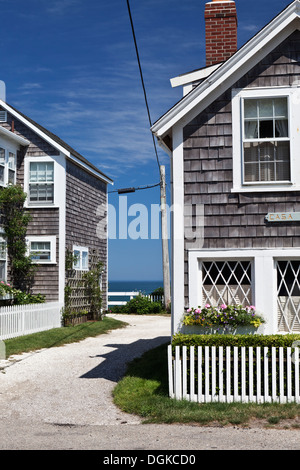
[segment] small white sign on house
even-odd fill
[[[300,221],[300,212],[282,212],[278,213],[268,213],[265,218],[269,222],[286,222],[291,221],[289,222],[296,221]]]

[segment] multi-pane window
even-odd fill
[[[84,247],[74,246],[73,249],[73,268],[79,270],[88,270],[88,248]]]
[[[6,279],[6,243],[2,237],[0,237],[0,281],[5,281]]]
[[[16,156],[14,153],[10,152],[9,151],[8,162],[8,183],[10,184],[14,184],[16,179],[15,177],[16,173]]]
[[[0,185],[13,184],[15,184],[16,180],[16,153],[0,147]]]
[[[45,261],[43,262],[51,261],[51,245],[50,241],[31,241],[30,244],[30,256],[33,261]]]
[[[29,203],[54,203],[54,162],[30,162],[29,177]]]
[[[1,148],[0,149],[0,184],[4,185],[5,183],[5,149]]]
[[[288,182],[291,180],[290,157],[289,122],[288,117],[288,101],[286,97],[273,97],[275,98],[244,99],[243,164],[244,183],[274,182]]]
[[[43,264],[56,264],[56,237],[52,235],[47,236],[41,236],[37,237],[35,236],[31,236],[27,237],[28,249],[28,253],[34,263]]]
[[[219,306],[223,304],[243,305],[244,307],[252,305],[252,284],[251,261],[208,261],[202,263],[202,301],[204,306],[207,303],[213,306]]]

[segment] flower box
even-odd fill
[[[263,318],[257,313],[254,306],[244,307],[240,305],[227,305],[223,304],[219,307],[217,307],[207,304],[202,308],[189,308],[184,316],[180,330],[183,334],[232,334],[236,335],[241,334],[263,334],[263,325],[265,322]]]
[[[224,327],[217,325],[213,327],[204,327],[194,324],[196,325],[182,325],[179,331],[183,334],[209,335],[219,335],[223,334],[240,335],[246,335],[263,334],[264,328],[262,324],[260,327],[255,327],[250,325],[242,326],[236,326]]]

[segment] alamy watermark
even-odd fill
[[[97,227],[97,234],[98,238],[103,239],[107,237],[111,240],[124,240],[128,239],[135,240],[139,239],[146,240],[157,240],[161,238],[161,214],[162,208],[160,204],[152,204],[148,207],[142,203],[128,204],[128,196],[119,196],[118,207],[111,204],[102,204],[97,207],[96,215],[99,220]],[[170,239],[172,217],[174,217],[173,232],[174,239],[185,239],[187,246],[195,248],[202,249],[204,240],[204,205],[200,204],[168,205],[165,206],[167,222],[167,238]]]

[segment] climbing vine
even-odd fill
[[[3,226],[7,247],[7,253],[9,261],[11,281],[15,288],[29,293],[33,284],[34,274],[36,270],[36,266],[32,264],[32,260],[27,254],[26,234],[28,225],[31,219],[30,214],[25,210],[24,205],[27,196],[20,185],[10,185],[0,189],[0,211],[3,218]]]
[[[101,305],[102,307],[102,294],[100,286],[100,281],[101,275],[103,271],[103,264],[100,262],[98,262],[95,267],[84,274],[83,278],[85,290],[85,295],[87,296],[90,307],[89,309],[93,320],[102,320]]]

